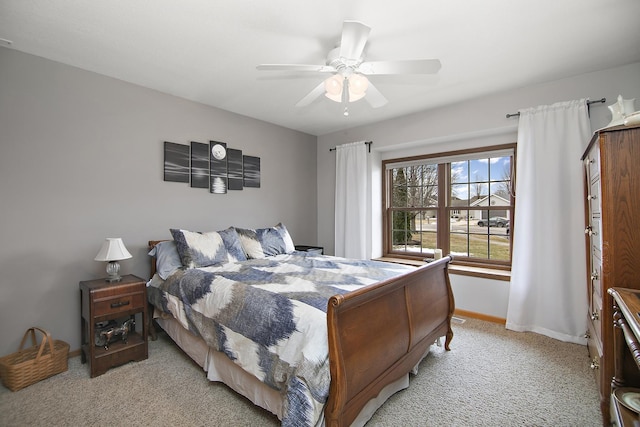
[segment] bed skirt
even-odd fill
[[[211,381],[222,382],[238,393],[247,398],[256,405],[275,415],[281,420],[283,411],[283,398],[280,392],[267,386],[252,375],[246,372],[236,365],[224,354],[208,347],[203,340],[182,327],[180,323],[173,318],[155,317],[157,323],[185,353],[207,372],[207,378]],[[383,403],[396,392],[408,388],[409,384],[409,374],[407,374],[382,389],[378,396],[368,402],[354,421],[351,426],[364,426]],[[317,427],[324,426],[324,415],[318,422]],[[411,372],[417,372],[417,365]]]

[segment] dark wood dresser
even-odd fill
[[[588,329],[586,333],[591,368],[594,372],[601,399],[601,407],[604,425],[609,425],[610,414],[611,382],[614,373],[613,346],[613,324],[612,301],[607,289],[614,287],[640,289],[640,126],[627,127],[618,126],[596,132],[583,156],[585,176],[585,208],[586,226],[585,231],[587,254]]]

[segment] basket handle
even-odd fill
[[[35,329],[39,331],[43,334],[43,336],[38,353],[36,357],[36,361],[39,359],[44,351],[46,343],[48,342],[50,350],[50,354],[53,355],[54,353],[54,349],[53,344],[50,333],[47,331],[38,327],[30,327],[25,333],[21,342],[20,346],[19,351],[23,349],[26,340],[29,335],[31,336],[32,346],[36,345]]]

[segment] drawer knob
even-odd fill
[[[598,360],[594,358],[590,364],[590,368],[593,370],[599,369],[599,365]]]
[[[590,316],[592,321],[593,319],[594,321],[599,319],[599,316],[597,312],[595,311],[593,312],[592,312]]]
[[[597,199],[597,195],[588,195],[587,198],[587,200],[592,201],[590,200],[595,200]]]
[[[597,231],[595,231],[593,230],[591,225],[590,225],[586,227],[584,233],[590,236],[594,236],[598,234]]]
[[[130,303],[130,301],[128,300],[126,301],[121,301],[109,304],[111,308],[116,308],[129,305]]]
[[[586,339],[590,339],[591,337],[589,331],[586,331],[584,335],[585,340]]]
[[[591,275],[591,280],[594,281],[599,279],[598,273],[594,271]]]

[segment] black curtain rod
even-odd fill
[[[592,101],[588,100],[587,103],[588,106],[594,103],[602,103],[606,102],[606,98],[600,98],[602,99]],[[506,118],[510,118],[516,116],[520,116],[520,112],[518,112],[516,113],[506,114]]]
[[[370,154],[371,150],[371,147],[372,141],[365,141],[367,142],[363,142],[368,146],[368,151]],[[336,151],[337,148],[335,147],[329,149],[330,153],[332,151]]]

